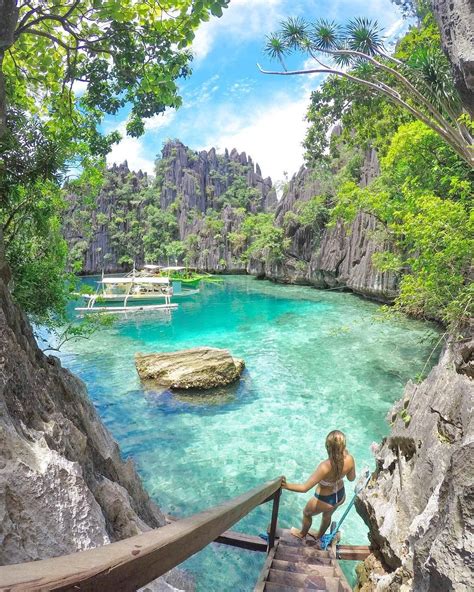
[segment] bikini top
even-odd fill
[[[342,478],[338,480],[333,482],[324,480],[320,480],[319,483],[321,485],[326,487],[330,487],[332,486],[334,490],[334,492],[337,492],[338,490],[338,484],[344,485],[343,484],[343,480]]]

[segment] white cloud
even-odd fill
[[[124,120],[119,123],[109,127],[106,132],[117,131],[122,135],[122,140],[113,146],[111,151],[107,156],[107,163],[110,167],[113,163],[119,164],[127,160],[130,169],[136,171],[141,170],[150,174],[154,174],[154,165],[155,155],[150,155],[147,151],[144,144],[144,138],[135,138],[126,135],[126,128],[127,120]],[[176,115],[176,109],[170,109],[162,113],[151,117],[145,121],[145,131],[152,134],[160,131],[172,123]]]
[[[252,116],[250,120],[247,115],[240,112],[237,105],[222,105],[214,115],[215,124],[212,129],[218,130],[208,135],[200,149],[208,149],[213,146],[222,151],[226,148],[230,150],[235,147],[238,151],[246,151],[261,167],[264,176],[271,176],[274,182],[284,179],[284,171],[288,172],[290,176],[297,171],[303,162],[303,149],[301,144],[304,138],[307,125],[304,120],[309,98],[305,93],[298,100],[293,96],[282,94],[275,96],[271,104],[265,104],[256,105],[252,111]]]
[[[229,7],[225,9],[221,18],[215,18],[201,25],[197,31],[192,46],[193,53],[197,61],[204,59],[211,51],[218,35],[235,38],[240,42],[254,38],[263,38],[264,32],[273,29],[284,16],[279,9],[285,4],[285,0],[232,0]]]
[[[166,127],[170,125],[174,119],[176,115],[176,109],[168,109],[163,113],[157,114],[145,120],[145,131],[155,131],[162,128]]]
[[[120,164],[126,160],[130,169],[136,171],[141,170],[150,174],[154,174],[154,156],[149,155],[146,151],[143,144],[143,140],[139,138],[134,138],[126,136],[117,144],[113,146],[111,151],[107,157],[107,163],[110,167],[113,163]]]
[[[184,101],[182,109],[194,108],[198,105],[209,101],[219,88],[217,82],[221,76],[215,74],[202,83],[196,88],[183,92]]]

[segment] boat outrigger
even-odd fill
[[[171,303],[173,291],[170,279],[166,277],[103,277],[98,283],[97,293],[83,295],[88,301],[87,307],[76,307],[75,310],[82,313],[101,312],[117,313],[122,312],[130,312],[147,310],[172,309],[177,308],[177,303]],[[156,304],[129,305],[129,301],[139,302],[164,299],[164,303]],[[115,303],[123,301],[123,306],[100,306],[99,303]]]

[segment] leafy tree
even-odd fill
[[[244,234],[246,235],[249,245],[244,253],[243,257],[244,261],[253,258],[263,261],[279,261],[283,259],[286,251],[289,247],[289,240],[285,238],[283,229],[275,225],[273,214],[263,213],[259,213],[254,215],[249,215],[243,222],[241,227]]]
[[[323,18],[311,23],[297,16],[284,22],[279,32],[267,36],[265,51],[271,58],[278,59],[283,66],[283,71],[267,71],[259,67],[263,73],[286,76],[315,73],[331,74],[362,86],[365,90],[385,97],[390,101],[424,123],[447,142],[458,155],[470,165],[474,164],[472,131],[454,87],[448,63],[438,43],[432,43],[428,47],[422,46],[404,60],[389,54],[384,47],[384,41],[377,23],[365,18],[353,18],[343,26]],[[301,51],[314,60],[315,68],[287,71],[282,58],[293,51]]]
[[[162,112],[169,106],[178,107],[181,102],[177,92],[176,79],[189,74],[190,53],[184,50],[193,40],[195,28],[203,21],[208,20],[211,14],[221,16],[223,7],[227,6],[229,0],[164,0],[156,1],[114,0],[72,0],[61,2],[54,0],[4,0],[0,6],[0,134],[6,133],[6,89],[16,104],[20,103],[30,111],[47,110],[50,117],[61,125],[83,124],[72,136],[76,139],[84,139],[82,132],[87,132],[94,150],[103,152],[107,148],[98,134],[93,133],[103,113],[116,113],[119,108],[127,104],[132,105],[127,131],[134,136],[144,132],[143,119]],[[80,102],[80,109],[75,108],[74,82],[80,82],[87,88]],[[82,111],[87,111],[87,117],[81,117]],[[41,94],[41,107],[36,101]]]
[[[465,322],[472,311],[473,294],[469,276],[474,248],[474,219],[471,200],[472,186],[467,165],[431,130],[418,121],[400,127],[393,137],[386,156],[382,160],[382,175],[366,188],[361,188],[352,181],[344,183],[338,192],[336,205],[331,214],[334,220],[341,217],[348,221],[353,219],[359,210],[368,211],[377,217],[385,231],[381,238],[391,250],[376,255],[373,261],[381,271],[394,271],[401,274],[400,291],[396,301],[397,308],[412,315],[441,320],[452,328]]]
[[[60,233],[59,217],[64,206],[60,190],[69,166],[81,164],[83,172],[75,188],[87,186],[90,202],[83,212],[90,211],[100,180],[104,156],[120,134],[101,135],[98,127],[105,114],[115,114],[122,106],[131,105],[126,132],[139,136],[144,130],[143,120],[180,104],[176,80],[190,74],[190,52],[185,50],[193,39],[195,28],[213,14],[220,17],[229,0],[167,0],[139,2],[135,0],[2,0],[0,4],[0,224],[5,235],[6,254],[14,273],[13,293],[24,308],[38,320],[52,322],[54,317],[64,315],[67,292],[64,273],[66,249]],[[126,243],[133,243],[140,233],[136,222],[126,210],[116,219],[115,237],[118,244],[126,233]],[[93,216],[86,221],[91,232],[94,224]],[[77,84],[82,85],[84,93],[77,93]]]

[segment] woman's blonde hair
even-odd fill
[[[326,442],[326,449],[333,469],[335,473],[335,479],[337,480],[341,478],[344,466],[344,454],[346,447],[346,437],[341,431],[333,430],[327,435]]]

